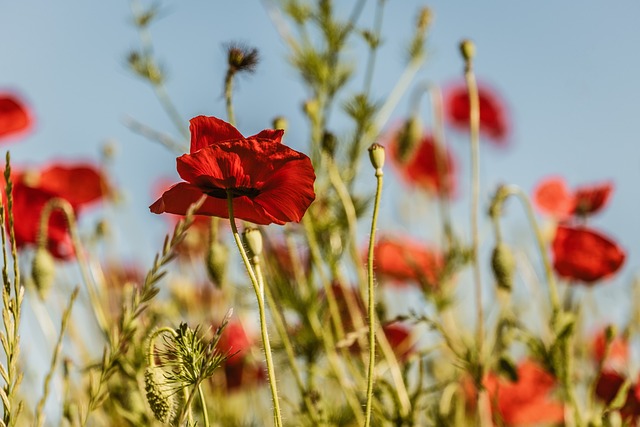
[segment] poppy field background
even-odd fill
[[[376,141],[386,146],[385,183],[378,226],[380,243],[388,243],[389,265],[379,264],[379,280],[416,281],[424,291],[439,280],[428,271],[445,262],[432,253],[421,254],[418,241],[438,242],[440,223],[428,217],[436,211],[430,194],[439,184],[438,177],[428,177],[411,189],[416,172],[398,162],[398,133],[411,112],[414,85],[426,82],[440,85],[445,93],[464,84],[458,45],[466,36],[474,41],[477,52],[473,67],[480,86],[495,94],[504,110],[505,132],[498,141],[482,133],[480,166],[481,262],[486,268],[492,256],[493,229],[486,214],[498,184],[516,184],[537,202],[536,214],[546,235],[552,232],[554,218],[564,217],[583,225],[576,206],[548,207],[536,200],[536,188],[550,177],[562,177],[570,192],[597,183],[611,184],[610,193],[598,202],[588,223],[620,245],[602,262],[616,272],[580,278],[594,287],[576,287],[575,300],[583,299],[595,315],[584,322],[590,332],[610,323],[625,326],[633,316],[632,288],[640,263],[640,229],[636,220],[640,207],[640,154],[637,127],[640,57],[635,53],[640,35],[635,18],[640,15],[640,5],[634,2],[537,5],[490,1],[477,4],[428,3],[433,13],[426,44],[426,61],[400,101]],[[233,97],[237,128],[246,136],[268,128],[276,116],[286,117],[285,145],[310,156],[304,104],[312,95],[289,62],[272,1],[198,2],[160,2],[158,16],[149,28],[154,53],[166,78],[166,90],[185,126],[179,130],[157,100],[151,87],[131,71],[132,57],[147,41],[133,26],[133,14],[151,6],[146,2],[54,3],[0,2],[0,93],[14,93],[26,106],[32,119],[28,130],[0,139],[1,147],[11,151],[12,165],[20,171],[60,161],[95,161],[109,149],[108,176],[117,192],[118,204],[106,207],[106,214],[87,209],[85,222],[107,216],[113,245],[132,264],[151,264],[171,221],[149,213],[149,206],[172,184],[177,183],[176,153],[133,130],[136,122],[180,141],[188,141],[188,119],[201,115],[225,118],[224,78],[228,48],[236,43],[258,48],[260,60],[253,75],[239,75],[235,81]],[[406,46],[413,35],[415,12],[426,4],[415,0],[386,0],[382,23],[382,41],[369,94],[383,99],[399,79],[407,59]],[[468,133],[449,122],[445,129],[455,182],[447,191],[456,231],[466,238],[470,232],[468,217],[470,190],[469,179]],[[248,339],[241,330],[233,339],[243,361],[231,359],[223,369],[249,371],[239,377],[229,374],[228,388],[242,387],[242,380],[268,381],[260,363],[245,367],[244,349],[260,334]],[[502,231],[509,243],[536,248],[525,217],[511,201],[505,209]],[[526,360],[518,369],[542,384],[532,400],[532,412],[548,406],[552,415],[562,411],[561,405],[547,396],[555,381]],[[373,191],[376,182],[365,160],[354,185],[357,191]],[[505,425],[522,425],[512,409],[521,403],[499,402]],[[349,132],[351,124],[345,115],[334,112],[329,122],[337,134]],[[358,41],[347,53],[358,66],[366,62],[366,42]],[[369,0],[358,21],[364,26],[374,25],[376,2]],[[499,395],[503,379],[491,373],[482,381],[490,394]],[[38,366],[33,375],[43,378],[49,357],[22,352]],[[471,286],[462,285],[455,291],[463,306],[473,307]],[[369,235],[367,213],[357,227],[358,246],[364,246]],[[493,298],[491,269],[483,268],[484,298]],[[392,345],[403,333],[390,324],[383,331]],[[622,411],[637,417],[640,404],[629,397]],[[637,357],[622,356],[626,371],[637,372]],[[394,253],[392,235],[407,236],[400,254]],[[611,403],[614,394],[599,383],[597,395]],[[359,90],[364,80],[361,72],[346,87]],[[344,15],[353,8],[353,1],[333,5]],[[420,114],[429,118],[432,110],[423,99]],[[534,269],[538,268],[538,255],[533,248],[529,254]],[[559,262],[555,271],[563,277],[570,268]],[[404,362],[411,349],[400,349],[395,356]],[[230,274],[244,274],[241,264],[232,264]],[[608,378],[620,387],[624,379],[607,372]],[[638,357],[637,341],[624,351]],[[464,391],[478,399],[472,381]],[[60,409],[49,403],[53,419],[60,416]],[[366,302],[356,301],[357,312],[365,313]],[[392,291],[387,315],[395,316]],[[475,314],[469,311],[460,317],[473,323]],[[38,324],[27,322],[24,330],[37,330]],[[357,341],[348,350],[364,352]],[[471,280],[470,271],[463,272],[460,281]],[[421,291],[410,286],[404,291],[418,295]],[[521,288],[513,292],[521,297],[527,294]],[[280,268],[292,262],[285,257]],[[414,277],[417,265],[423,273]],[[546,422],[559,422],[553,415]],[[349,280],[358,276],[351,270]]]

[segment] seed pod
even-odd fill
[[[385,159],[385,151],[383,146],[374,142],[368,149],[371,162],[373,166],[376,170],[376,174],[382,171],[384,165]]]
[[[172,424],[177,414],[178,398],[179,393],[171,392],[166,385],[162,385],[165,383],[162,371],[156,367],[151,366],[146,368],[145,373],[145,388],[147,400],[152,411],[157,420],[165,424]]]

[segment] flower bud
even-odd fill
[[[376,170],[376,175],[382,174],[382,169],[384,165],[385,159],[385,151],[383,146],[379,144],[375,143],[370,146],[368,150],[370,159],[373,166]]]
[[[259,229],[252,227],[248,227],[243,232],[243,238],[244,242],[250,253],[250,257],[258,257],[261,255],[263,248],[263,241],[261,233]]]
[[[286,133],[288,126],[288,122],[286,118],[282,116],[278,116],[273,119],[272,124],[273,129],[280,129],[285,131]]]
[[[222,286],[225,282],[229,256],[228,249],[225,245],[217,241],[213,241],[209,246],[209,248],[206,254],[206,262],[207,272],[211,281],[218,287]]]
[[[498,287],[505,290],[510,291],[513,287],[515,267],[516,267],[515,261],[511,249],[504,243],[500,242],[496,246],[493,251],[491,262],[493,273]]]
[[[38,247],[36,250],[32,265],[32,277],[38,293],[41,299],[44,299],[47,295],[52,286],[55,275],[55,263],[53,257],[45,247]]]
[[[460,47],[460,51],[465,61],[468,62],[472,61],[475,55],[475,45],[472,40],[467,39],[463,39],[465,40],[462,40],[459,47]]]
[[[398,136],[398,156],[401,162],[406,162],[420,142],[422,138],[422,123],[418,116],[414,114],[406,121]]]
[[[334,155],[337,144],[337,139],[335,135],[333,133],[329,132],[325,132],[323,135],[322,142],[322,148],[328,155],[332,156]]]

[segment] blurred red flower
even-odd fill
[[[438,147],[432,135],[426,133],[418,143],[416,147],[407,147],[408,153],[402,153],[402,148],[399,142],[400,132],[395,132],[393,140],[389,144],[391,157],[404,181],[421,188],[432,194],[440,196],[452,197],[456,189],[456,169],[454,160],[451,152]]]
[[[250,352],[255,343],[254,339],[249,337],[240,322],[231,321],[224,329],[218,343],[217,348],[222,354],[229,354],[228,358],[224,363],[224,372],[227,391],[234,391],[249,386],[258,385],[266,382],[267,379],[264,367],[260,362],[251,359]]]
[[[605,207],[609,200],[614,187],[612,182],[607,182],[577,187],[572,193],[567,187],[566,183],[562,177],[549,177],[538,184],[534,192],[534,202],[539,209],[545,213],[561,218],[565,218],[569,216],[586,216],[594,214],[600,211]]]
[[[408,281],[414,281],[418,283],[425,289],[438,287],[440,274],[444,265],[444,259],[440,253],[424,245],[409,238],[397,238],[383,237],[376,244],[374,250],[374,265],[377,277],[391,279],[393,283],[398,284]]]
[[[310,159],[305,155],[291,149],[280,143],[283,134],[283,130],[264,130],[256,135],[246,138],[232,125],[214,117],[198,116],[190,121],[191,141],[190,153],[177,158],[178,173],[186,182],[177,183],[167,190],[149,209],[154,213],[170,213],[184,215],[191,204],[197,201],[204,195],[208,196],[196,214],[228,218],[227,192],[232,193],[234,214],[237,218],[264,225],[272,223],[281,224],[300,220],[315,197],[314,188],[315,174]]]
[[[627,380],[625,376],[613,370],[605,370],[598,376],[595,391],[596,397],[608,405],[615,399],[623,385]],[[631,421],[635,427],[640,417],[640,383],[637,382],[630,385],[624,403],[620,409],[620,414],[623,420],[627,422]]]
[[[106,179],[100,171],[95,166],[88,164],[55,164],[38,171],[26,171],[14,173],[12,177],[13,183],[13,209],[16,244],[18,248],[36,244],[41,214],[46,203],[53,198],[62,198],[69,202],[78,216],[81,209],[98,201],[109,193],[110,189]],[[61,259],[69,259],[74,255],[66,220],[61,212],[57,210],[51,214],[48,227],[48,249],[54,257]]]
[[[486,85],[478,83],[478,88],[480,111],[480,131],[489,137],[499,145],[505,145],[507,141],[507,137],[509,133],[509,123],[506,105],[496,92]],[[468,130],[470,117],[468,92],[466,83],[461,82],[448,88],[444,91],[444,101],[445,117],[452,126],[464,130]]]
[[[9,93],[0,93],[0,140],[6,137],[14,136],[27,130],[31,127],[32,121],[31,115],[28,110],[24,102],[19,99],[16,95]]]
[[[489,372],[483,380],[483,384],[487,391],[494,420],[502,420],[501,425],[510,426],[526,426],[555,423],[562,423],[564,419],[564,407],[562,402],[554,400],[550,396],[556,385],[556,379],[535,362],[530,360],[525,360],[517,367],[517,381],[510,381],[493,372]],[[475,401],[477,391],[468,377],[463,384],[468,403],[472,406]]]
[[[605,358],[606,342],[605,330],[600,330],[595,336],[592,343],[592,348],[594,360],[598,364],[602,362],[604,367],[609,370],[613,369],[622,371],[628,366],[629,360],[629,342],[625,337],[619,336],[613,338],[609,346],[609,351],[606,360],[602,361]]]
[[[554,258],[554,269],[561,276],[568,279],[590,284],[607,277],[617,272],[624,262],[626,256],[624,251],[612,240],[596,231],[583,227],[578,228],[560,224],[557,228],[552,247]]]
[[[389,343],[392,348],[397,359],[401,362],[406,362],[409,357],[416,352],[413,340],[411,337],[411,332],[408,327],[398,322],[384,324],[382,328]]]

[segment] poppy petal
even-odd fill
[[[87,164],[75,166],[55,165],[49,167],[40,172],[39,183],[39,187],[57,195],[65,199],[74,206],[95,202],[105,196],[109,191],[109,187],[104,176],[96,167]]]
[[[284,130],[280,129],[274,130],[270,129],[266,129],[255,135],[248,137],[249,140],[253,139],[258,140],[267,140],[280,143],[284,134]]]
[[[552,245],[552,249],[554,257],[554,269],[559,275],[568,279],[590,284],[614,274],[620,269],[626,258],[625,252],[612,240],[596,231],[585,228],[576,228],[560,224],[557,229]]]
[[[243,135],[232,125],[222,120],[215,117],[202,116],[198,116],[190,120],[190,130],[191,136],[190,153],[194,153],[198,150],[207,146],[223,141],[243,139]]]
[[[18,99],[15,95],[5,93],[0,95],[0,139],[6,137],[28,130],[31,126],[32,119],[28,110],[24,103]]]
[[[577,215],[584,216],[594,214],[601,211],[607,204],[610,199],[614,186],[612,182],[605,182],[598,184],[578,187],[575,192],[575,199],[574,214]]]
[[[534,203],[538,209],[547,214],[555,216],[559,218],[564,218],[568,216],[573,212],[575,204],[575,199],[568,189],[564,180],[560,177],[551,177],[544,180],[538,184],[534,191]]]

